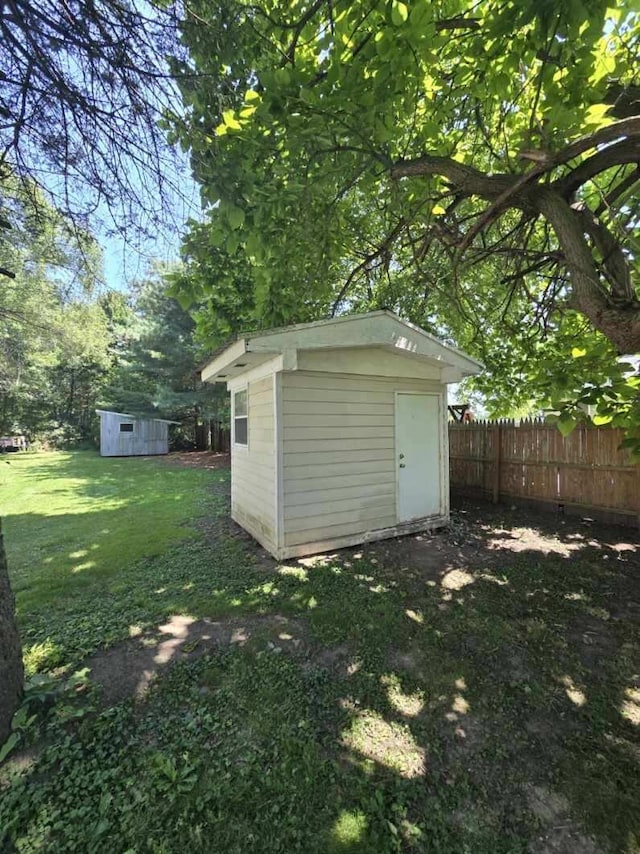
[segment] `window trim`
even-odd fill
[[[135,433],[134,422],[119,422],[119,433],[131,434]]]
[[[235,389],[232,394],[232,434],[232,444],[234,448],[248,450],[249,446],[249,400],[248,385]],[[246,442],[236,442],[236,420],[239,418],[244,419],[246,423]],[[236,416],[236,395],[241,394],[243,391],[246,396],[246,415]]]

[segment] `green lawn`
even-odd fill
[[[128,627],[138,621],[144,626],[180,605],[158,596],[154,577],[161,575],[153,559],[168,558],[179,543],[176,561],[186,561],[194,538],[193,521],[219,511],[210,492],[211,484],[227,479],[227,474],[175,466],[151,458],[109,459],[90,452],[11,455],[0,459],[0,507],[13,586],[27,654],[26,659],[29,669],[69,663],[98,646],[105,646],[126,635]],[[174,583],[181,567],[166,568]]]
[[[28,750],[5,765],[0,792],[0,840],[22,852],[447,852],[636,852],[640,850],[640,699],[637,603],[640,551],[633,533],[472,506],[456,514],[451,531],[342,552],[323,561],[275,563],[227,521],[227,472],[183,467],[166,460],[102,460],[93,454],[15,455],[0,473],[5,531],[29,670],[53,673],[59,686],[56,703],[30,704],[37,717],[23,736]],[[96,675],[106,660],[137,672],[158,663],[167,635],[157,628],[178,614],[185,629],[170,651],[180,661],[164,669],[144,698],[104,704],[95,687],[64,681],[88,653]]]

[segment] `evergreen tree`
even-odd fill
[[[119,364],[113,372],[111,384],[105,393],[105,405],[115,410],[147,417],[162,417],[180,422],[178,440],[196,442],[197,427],[210,419],[222,417],[225,413],[225,396],[218,390],[200,382],[197,369],[207,351],[195,336],[196,325],[191,315],[181,307],[175,299],[167,295],[167,271],[160,268],[136,286],[134,293],[133,321],[128,331],[129,339],[122,351]]]

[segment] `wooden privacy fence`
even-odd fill
[[[197,450],[207,450],[219,453],[229,453],[230,449],[230,428],[228,425],[216,420],[211,420],[195,426],[195,442]]]
[[[230,426],[219,421],[211,421],[211,450],[217,452],[230,453],[230,443],[231,435]]]
[[[513,421],[449,423],[450,461],[450,479],[452,491],[457,494],[490,498],[496,503],[501,500],[523,500],[558,509],[631,525],[640,524],[640,465],[631,465],[627,452],[618,448],[624,436],[621,429],[579,426],[567,437],[563,437],[556,426],[540,420],[526,420],[518,424]]]

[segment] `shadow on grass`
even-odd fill
[[[640,550],[633,532],[478,506],[461,507],[450,530],[277,565],[222,517],[196,540],[140,565],[40,625],[42,642],[58,643],[63,661],[133,633],[139,635],[90,661],[98,680],[113,686],[115,672],[126,674],[119,698],[147,686],[166,664],[175,662],[141,705],[120,704],[79,728],[77,758],[64,766],[78,774],[72,796],[86,813],[69,817],[53,783],[39,778],[38,804],[65,818],[64,831],[51,831],[50,843],[86,844],[80,816],[103,813],[103,825],[89,826],[97,845],[159,851],[515,851],[584,852],[600,850],[587,834],[593,832],[610,851],[635,852],[640,834],[639,729],[637,602]],[[38,822],[28,778],[11,791],[8,813],[29,828]],[[106,777],[112,800],[101,805]],[[164,797],[162,811],[151,807]]]
[[[159,462],[156,457],[119,460],[103,459],[89,452],[84,453],[39,455],[25,460],[23,469],[16,473],[21,484],[32,478],[39,486],[37,493],[28,487],[21,496],[18,488],[16,502],[5,506],[6,539],[13,588],[18,598],[18,609],[21,614],[36,613],[46,607],[54,608],[87,589],[102,584],[108,593],[111,578],[127,571],[131,565],[163,553],[176,541],[194,538],[192,527],[200,517],[224,512],[228,472],[193,471]],[[221,493],[212,498],[212,486]],[[27,503],[28,511],[21,509]]]

